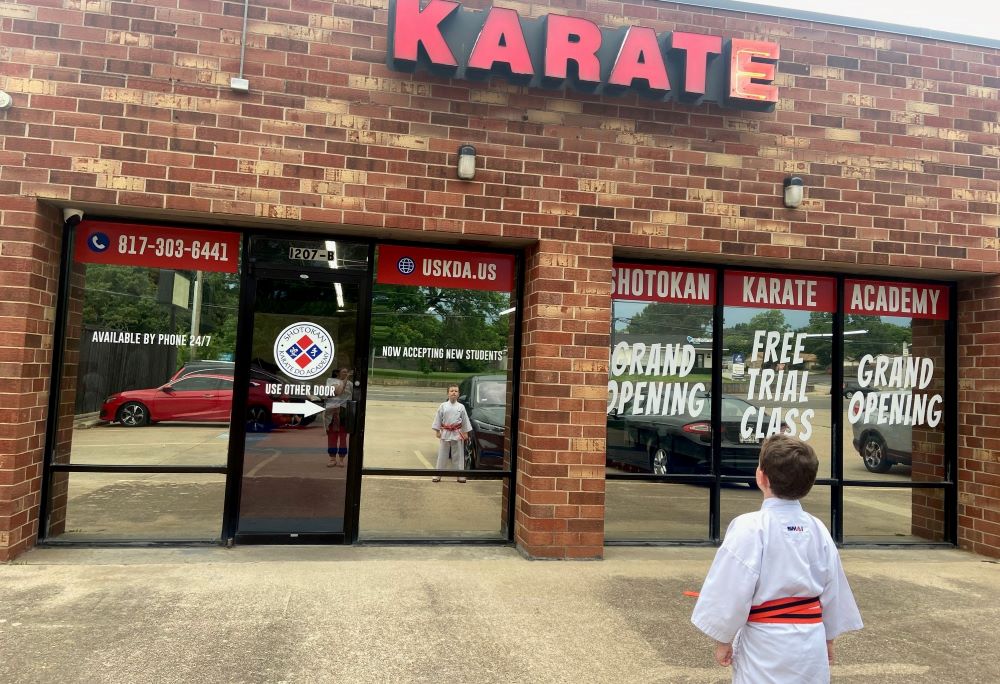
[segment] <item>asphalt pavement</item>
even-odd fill
[[[729,681],[729,672],[713,664],[711,643],[688,623],[693,603],[682,592],[698,589],[715,549],[608,547],[605,561],[554,562],[526,560],[510,547],[403,546],[360,546],[348,547],[259,546],[152,549],[36,548],[0,570],[0,681],[20,683],[325,682],[618,682],[707,683]],[[947,549],[844,550],[844,562],[866,623],[865,630],[839,638],[832,681],[889,684],[1000,682],[996,632],[1000,621],[1000,567],[995,560]]]

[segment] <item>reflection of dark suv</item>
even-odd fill
[[[459,386],[459,401],[466,407],[473,429],[466,443],[466,469],[498,469],[503,467],[503,448],[505,428],[506,377],[501,375],[481,375],[468,377]]]
[[[607,416],[607,461],[632,467],[658,475],[685,473],[703,474],[711,472],[712,446],[711,402],[710,392],[696,395],[700,402],[700,410],[697,414],[663,415],[632,415],[632,402],[627,402],[622,413],[613,408]],[[755,407],[740,398],[724,396],[722,402],[722,452],[721,475],[752,476],[756,473],[762,440],[755,433],[745,437],[741,433],[741,424],[744,414]],[[771,417],[765,412],[762,424],[768,425]]]

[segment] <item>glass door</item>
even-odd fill
[[[257,275],[253,309],[253,331],[246,408],[247,419],[237,533],[242,538],[260,537],[304,541],[350,541],[352,530],[350,510],[356,493],[349,484],[360,476],[359,408],[363,399],[364,355],[359,362],[359,307],[364,281],[331,273],[311,274],[300,272]]]

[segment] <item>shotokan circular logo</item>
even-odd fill
[[[400,273],[404,275],[409,275],[413,273],[415,269],[415,263],[413,259],[409,257],[401,257],[397,263],[397,267]]]
[[[307,322],[299,322],[286,327],[278,336],[274,345],[274,357],[277,364],[286,375],[298,379],[309,379],[319,376],[329,368],[334,359],[334,344],[332,338],[323,327]]]

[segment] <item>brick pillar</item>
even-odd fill
[[[606,396],[611,318],[610,286],[612,255],[610,245],[543,240],[526,255],[523,337],[515,527],[515,540],[520,551],[530,558],[602,558],[604,537]]]
[[[911,478],[913,482],[941,482],[945,476],[945,431],[951,427],[943,419],[935,429],[922,424],[912,428],[911,452],[912,456]],[[914,397],[921,396],[930,397],[936,395],[946,398],[945,389],[945,326],[943,321],[913,318],[911,324],[912,335],[910,353],[913,357],[926,357],[933,360],[935,368],[934,378],[926,388],[913,390]],[[932,541],[943,541],[945,534],[945,504],[943,490],[933,489],[912,489],[911,494],[911,533],[915,536]]]
[[[0,561],[9,560],[31,547],[37,538],[44,443],[52,352],[54,315],[57,292],[62,225],[55,208],[39,206],[34,197],[0,196]]]
[[[959,359],[958,524],[959,547],[982,554],[1000,558],[1000,342],[1000,275],[959,283],[959,329],[958,352]]]

